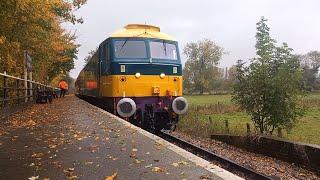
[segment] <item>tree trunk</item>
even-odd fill
[[[204,88],[202,86],[200,89],[200,93],[202,96],[204,92]]]

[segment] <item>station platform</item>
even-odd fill
[[[54,100],[52,104],[35,104],[22,111],[8,117],[0,122],[0,179],[88,179],[92,180],[99,179],[220,179],[242,179],[237,176],[162,139],[148,132],[136,127],[125,121],[74,96],[70,95],[64,98]]]

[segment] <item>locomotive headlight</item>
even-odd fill
[[[163,74],[162,72],[160,75],[160,79],[161,77],[163,79],[165,76],[164,72]]]
[[[136,73],[135,76],[136,78],[140,78],[141,74],[140,73]]]

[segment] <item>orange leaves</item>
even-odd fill
[[[36,159],[40,160],[44,155],[41,151],[40,153],[33,153],[31,157]]]
[[[4,36],[0,36],[0,45],[3,44],[6,38]]]
[[[68,180],[72,180],[77,179],[77,177],[74,172],[74,168],[70,168],[63,170],[63,171],[67,177]]]
[[[110,176],[105,176],[105,179],[103,180],[115,180],[117,176],[117,172],[114,173]]]
[[[159,167],[153,167],[152,170],[152,172],[157,172],[158,173],[166,171],[165,170]]]

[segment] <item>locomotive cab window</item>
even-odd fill
[[[147,53],[145,41],[127,40],[118,40],[114,42],[115,57],[118,58],[127,58],[132,59],[143,58],[147,58]]]
[[[150,44],[151,57],[157,59],[162,59],[177,60],[177,49],[175,44],[170,43],[163,41],[151,41]]]

